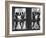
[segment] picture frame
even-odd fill
[[[18,36],[35,36],[35,35],[44,35],[45,34],[45,4],[44,3],[35,3],[35,2],[19,2],[19,1],[7,1],[5,2],[5,35],[6,37],[18,37]],[[21,11],[19,11],[20,12],[22,11],[23,12],[22,10],[25,9],[26,10],[26,13],[28,12],[28,14],[26,14],[26,16],[27,18],[26,19],[29,20],[29,23],[27,23],[28,21],[26,21],[26,24],[28,24],[27,28],[28,28],[28,30],[23,30],[23,29],[21,30],[19,29],[19,30],[13,30],[12,27],[14,28],[15,26],[14,27],[12,26],[13,24],[12,22],[15,22],[13,21],[13,17],[14,15],[12,15],[15,9],[15,12],[16,12],[16,9],[18,9],[21,10]],[[30,9],[30,10],[32,9],[35,10],[34,8],[36,8],[36,11],[37,11],[37,8],[40,8],[41,11],[40,11],[40,20],[42,21],[40,22],[40,29],[31,29],[32,27],[29,26],[30,24],[29,24],[30,23],[30,18],[29,19],[27,19],[28,17],[31,17],[29,16],[30,15],[29,13],[30,13],[31,11],[29,11],[29,12],[28,11]],[[41,31],[40,31],[41,28]],[[16,8],[14,9],[14,8]],[[18,10],[17,11],[18,12]],[[32,16],[32,14],[31,15]],[[23,22],[22,23],[23,24]],[[29,26],[29,28],[28,27]],[[26,9],[25,8],[26,8]],[[28,8],[28,9],[27,9]],[[13,12],[12,11],[13,11]],[[25,11],[24,11],[25,12]],[[25,13],[24,13],[25,14]],[[29,15],[28,14],[29,14]],[[20,23],[21,24],[21,23]],[[38,31],[37,31],[38,30]]]

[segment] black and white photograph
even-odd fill
[[[20,31],[33,30],[40,30],[40,8],[34,7],[35,8],[29,7],[12,7],[12,31]]]

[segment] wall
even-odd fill
[[[5,38],[4,36],[5,36],[5,0],[0,0],[0,38]],[[17,38],[46,38],[46,28],[45,28],[45,35],[40,35],[40,36],[26,36],[26,37],[17,37]],[[15,1],[26,1],[26,2],[41,2],[41,3],[46,3],[46,0],[15,0]],[[45,10],[46,10],[46,4],[45,4]],[[45,15],[45,19],[46,19],[46,15]],[[14,0],[13,0],[14,1]],[[45,11],[46,12],[46,11]],[[46,14],[46,13],[45,14]],[[46,21],[46,20],[45,20]],[[46,22],[45,23],[46,23]],[[45,24],[46,25],[46,24]],[[46,26],[45,27],[46,27]]]

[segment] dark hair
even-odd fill
[[[18,15],[20,14],[16,12],[16,15]]]

